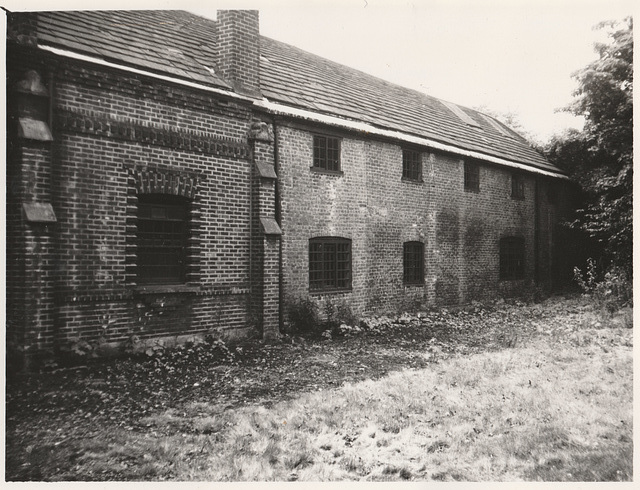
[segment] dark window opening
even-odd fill
[[[422,179],[422,168],[421,155],[419,152],[405,149],[403,152],[403,178],[406,179],[420,182]]]
[[[524,199],[524,179],[522,175],[516,174],[512,174],[512,190],[511,197],[515,199]]]
[[[322,291],[345,290],[351,289],[351,240],[342,238],[325,237],[309,239],[309,287],[311,291]]]
[[[464,164],[464,187],[465,191],[479,192],[480,174],[480,169],[478,163],[466,162]]]
[[[403,247],[404,265],[404,284],[424,284],[424,244],[421,242],[413,242],[405,242]]]
[[[315,135],[313,138],[313,167],[333,172],[340,172],[340,139],[333,137]]]
[[[181,197],[161,195],[138,195],[137,246],[137,270],[138,282],[142,284],[169,284],[184,283],[186,278],[186,256],[188,225],[188,201]]]
[[[500,279],[507,280],[515,280],[524,278],[525,266],[525,245],[524,238],[520,237],[505,237],[500,240]]]

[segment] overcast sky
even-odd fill
[[[619,19],[633,13],[633,2],[628,0],[426,0],[419,2],[380,0],[312,1],[300,6],[286,0],[260,3],[260,22],[262,34],[410,88],[469,107],[487,107],[493,111],[516,113],[524,128],[544,143],[552,134],[569,126],[581,127],[581,121],[566,113],[557,113],[556,109],[566,106],[577,83],[570,76],[596,57],[592,44],[602,38],[592,27],[601,21]],[[188,9],[202,15],[215,16],[215,10],[200,9],[200,3],[189,4]]]
[[[126,9],[141,8],[184,9],[214,18],[217,8],[259,8],[262,34],[385,79],[467,107],[486,107],[495,112],[516,114],[524,128],[542,142],[568,126],[581,127],[581,121],[568,114],[555,111],[567,105],[576,86],[571,74],[596,58],[592,44],[603,37],[592,27],[603,20],[617,20],[633,13],[634,0],[428,0],[414,1],[392,0],[308,0],[304,2],[289,0],[205,0],[93,0],[90,4],[84,0],[6,0],[9,9]]]

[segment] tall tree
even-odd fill
[[[549,159],[569,172],[582,187],[586,194],[585,207],[578,212],[578,218],[574,224],[602,244],[605,253],[611,264],[622,268],[631,276],[632,268],[632,186],[633,164],[633,23],[631,17],[618,22],[603,22],[596,27],[607,30],[608,42],[594,45],[599,58],[574,74],[579,86],[574,95],[577,99],[566,109],[585,118],[585,126],[582,132],[571,131],[552,140],[545,151]]]

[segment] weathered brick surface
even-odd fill
[[[7,61],[10,110],[7,179],[7,340],[34,352],[54,350],[79,339],[94,342],[125,343],[133,338],[172,337],[209,332],[236,337],[255,328],[266,337],[276,337],[286,300],[309,295],[309,239],[319,237],[340,237],[352,240],[352,279],[349,291],[310,294],[321,305],[346,302],[356,313],[402,309],[418,303],[434,305],[460,303],[512,292],[534,281],[550,286],[560,278],[559,222],[569,211],[562,187],[557,181],[524,173],[525,199],[511,198],[511,169],[481,162],[479,192],[464,191],[464,158],[420,148],[422,181],[402,179],[402,146],[398,141],[377,139],[365,134],[342,132],[307,123],[267,119],[247,102],[145,77],[12,45]],[[161,288],[137,285],[136,245],[138,196],[149,192],[189,198],[186,284]],[[221,72],[239,92],[259,98],[258,13],[221,12],[216,35]],[[54,142],[37,142],[16,138],[11,88],[30,68],[39,71],[52,96],[50,125]],[[519,282],[499,279],[499,241],[506,236],[524,237],[526,256],[525,278]],[[341,137],[341,172],[330,173],[313,170],[313,133]],[[403,284],[403,243],[410,241],[424,242],[425,262],[424,284]],[[46,225],[25,222],[22,203],[52,203],[58,222]],[[265,234],[261,220],[279,221],[283,235]],[[33,22],[24,22],[12,36],[23,43]],[[556,200],[550,197],[549,187],[554,185]]]
[[[342,140],[342,175],[320,173],[312,170],[313,140],[312,133],[280,125],[277,130],[279,180],[281,188],[283,247],[284,294],[286,298],[308,295],[308,242],[311,237],[332,236],[352,239],[353,268],[352,290],[328,295],[317,294],[313,296],[321,303],[328,297],[335,301],[347,301],[355,310],[363,310],[365,306],[367,285],[367,257],[363,250],[367,242],[366,144],[363,140],[347,139]]]
[[[342,175],[325,175],[312,170],[312,133],[323,133],[321,128],[291,126],[277,129],[282,206],[284,294],[289,298],[308,295],[308,242],[310,238],[325,236],[352,238],[352,261],[353,287],[351,291],[326,294],[310,294],[321,304],[328,299],[334,302],[347,301],[355,311],[402,308],[413,302],[432,304],[462,303],[511,292],[534,280],[535,196],[535,178],[525,173],[525,200],[511,198],[511,172],[508,168],[487,164],[480,165],[480,192],[469,192],[464,189],[464,159],[422,148],[423,182],[408,181],[402,178],[402,146],[398,143],[377,141],[343,133],[341,144]],[[499,239],[506,236],[519,236],[525,239],[525,280],[507,281],[499,279]],[[403,242],[420,241],[425,244],[425,281],[423,286],[403,285]],[[558,218],[542,202],[539,228],[540,237],[547,245],[539,250],[541,261],[539,271],[542,280],[549,275],[552,238],[549,230],[555,226]]]
[[[8,298],[16,304],[8,310],[8,322],[25,343],[35,350],[53,350],[77,339],[110,342],[125,342],[133,335],[144,337],[182,335],[212,331],[234,336],[247,332],[255,303],[251,297],[250,276],[252,151],[246,137],[252,120],[249,107],[186,89],[81,64],[44,62],[26,57],[23,61],[11,60],[10,80],[17,80],[26,69],[53,66],[53,143],[31,145],[15,140],[18,149],[12,153],[10,180],[16,191],[8,196],[8,256],[17,259],[7,271]],[[175,194],[192,198],[190,213],[189,263],[186,287],[163,291],[139,287],[135,282],[136,195],[148,192]],[[23,222],[20,212],[21,202],[51,201],[59,221],[46,229]]]
[[[253,95],[260,95],[260,62],[259,15],[258,11],[219,10],[217,14],[217,40],[216,47],[218,51],[218,64],[222,77],[230,81],[236,90]]]

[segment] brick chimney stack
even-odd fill
[[[236,92],[255,97],[261,97],[260,86],[260,48],[259,25],[259,12],[255,10],[217,10],[217,34],[218,68],[220,75],[231,84]]]

